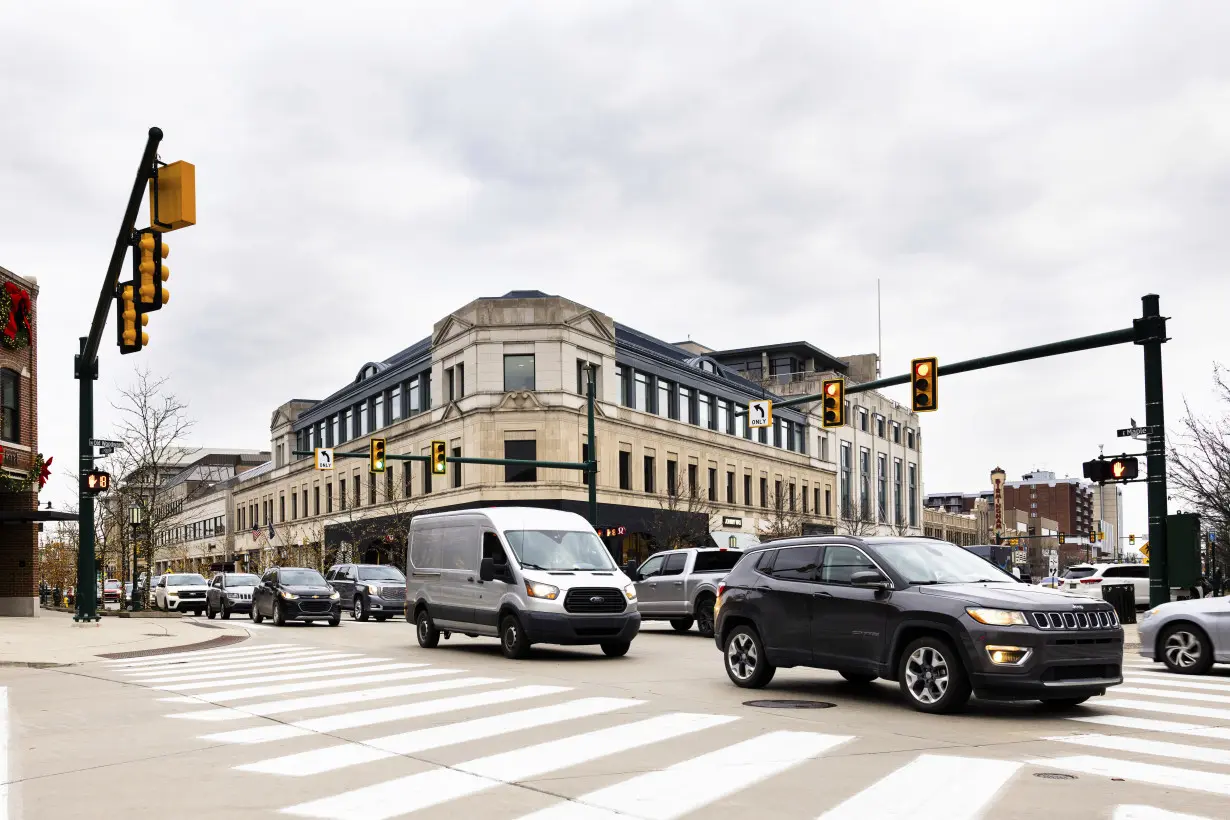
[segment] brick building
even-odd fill
[[[1079,479],[1069,478],[1058,479],[1053,472],[1037,471],[1023,475],[1022,481],[1006,482],[1004,486],[1005,509],[1016,509],[1029,512],[1031,518],[1054,519],[1060,532],[1087,541],[1089,533],[1095,529],[1092,485]]]

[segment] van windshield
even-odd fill
[[[522,568],[559,571],[580,570],[612,570],[617,569],[607,549],[594,532],[585,531],[536,530],[513,530],[505,533],[507,540]]]

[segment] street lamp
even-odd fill
[[[138,534],[143,522],[143,508],[135,503],[130,509],[130,523],[132,527],[133,542],[132,571],[131,575],[132,583],[132,590],[129,603],[131,612],[141,610],[140,602],[141,598],[138,593]]]

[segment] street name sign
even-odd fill
[[[772,426],[772,400],[757,400],[749,402],[749,409],[748,414],[750,428],[766,428]]]
[[[89,444],[93,447],[99,447],[122,448],[124,447],[124,443],[120,441],[97,439],[91,439]]]
[[[1130,437],[1140,435],[1144,435],[1149,432],[1149,428],[1144,426],[1138,426],[1134,427],[1117,429],[1117,437]]]

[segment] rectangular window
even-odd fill
[[[675,417],[671,407],[671,399],[673,387],[672,383],[662,379],[657,379],[657,399],[655,411],[658,415],[671,418]]]
[[[666,467],[667,495],[674,496],[678,494],[677,477],[677,462],[674,460],[667,460]]]
[[[308,491],[305,486],[302,491],[302,514],[305,518],[309,516],[308,495]]]
[[[883,454],[877,454],[877,469],[878,519],[880,523],[887,523],[888,519],[888,499],[887,456]]]
[[[752,497],[752,475],[744,474],[743,481],[744,505],[751,507],[753,502]]]
[[[789,486],[789,510],[794,513],[796,504],[796,485],[792,482]]]
[[[712,467],[708,469],[708,500],[713,501],[717,501],[717,489],[716,485],[717,477],[717,470]]]
[[[860,517],[867,520],[871,519],[870,497],[871,493],[871,454],[869,448],[860,448],[860,480],[859,509]]]
[[[535,391],[535,358],[534,354],[504,355],[504,392],[521,391]]]
[[[844,513],[848,513],[852,505],[852,458],[851,445],[846,442],[840,442],[840,488],[841,508]]]
[[[700,489],[698,481],[698,467],[694,464],[688,464],[688,484],[686,490],[689,496],[694,497],[700,497]]]
[[[390,394],[390,400],[389,404],[391,416],[391,422],[395,422],[403,418],[402,393],[401,385],[400,384],[393,387]]]
[[[460,488],[462,485],[462,464],[455,461],[452,466],[452,484],[453,488]],[[461,447],[456,447],[452,449],[452,454],[454,458],[460,458],[462,454]]]
[[[446,402],[450,402],[454,401],[454,368],[446,368],[444,371],[443,386],[445,393],[444,398]]]
[[[876,421],[877,436],[884,440],[887,437],[886,432],[886,420],[884,416],[879,416],[878,414]]]
[[[732,504],[736,503],[735,492],[735,473],[732,471],[727,471],[726,476],[726,501],[728,504]]]
[[[654,493],[655,460],[653,456],[644,456],[643,465],[643,474],[644,492],[649,493]]]
[[[869,428],[868,411],[864,408],[858,407],[858,417],[859,429],[864,432],[868,432]]]
[[[851,404],[849,400],[844,401],[844,417],[845,424],[852,426],[855,424],[854,419],[851,413]]]
[[[376,474],[369,472],[368,491],[368,505],[376,505]]]
[[[707,429],[713,429],[713,418],[712,407],[713,397],[702,393],[698,395],[698,417],[697,424],[701,427]]]
[[[804,484],[800,495],[802,507],[802,512],[807,515],[809,506],[809,488]]]
[[[784,441],[782,420],[779,418],[774,418],[772,432],[772,445],[779,448],[784,446]]]
[[[384,474],[385,478],[384,495],[385,502],[393,500],[395,496],[394,481],[394,469],[389,465]]]
[[[769,440],[769,427],[762,427],[755,429],[758,434],[757,439],[761,444],[767,444]]]
[[[291,497],[292,503],[292,519],[297,521],[298,517],[298,494],[293,492]]]
[[[331,416],[328,424],[327,437],[327,446],[333,447],[336,443],[340,443],[340,424],[339,413]]]
[[[619,489],[624,490],[632,490],[631,486],[630,463],[631,453],[626,451],[620,451],[618,455],[619,483]]]
[[[906,446],[910,449],[916,449],[915,442],[915,431],[911,428],[906,428]]]
[[[386,425],[387,421],[385,417],[385,399],[382,392],[374,398],[373,425],[373,429],[378,429]]]
[[[901,444],[901,424],[895,421],[892,424],[892,439],[895,444]]]
[[[735,430],[734,435],[745,439],[749,438],[749,429],[747,425],[747,407],[741,407],[735,404],[735,410],[737,414],[735,417]]]
[[[718,398],[716,401],[716,418],[715,429],[722,433],[727,434],[731,434],[730,413],[730,405],[727,400]]]
[[[831,516],[831,488],[826,487],[824,494],[825,499],[824,506],[826,516]]]
[[[908,464],[908,497],[909,525],[912,527],[917,527],[917,502],[916,465]]]
[[[280,494],[279,499],[279,522],[286,522],[286,513],[285,496]]]
[[[419,378],[414,378],[409,383],[407,388],[408,400],[408,416],[412,416],[421,412],[421,387]]]
[[[634,392],[633,399],[634,401],[633,408],[642,411],[648,411],[649,379],[649,375],[638,371],[634,373]]]
[[[422,474],[423,478],[422,482],[423,488],[423,494],[430,494],[432,491],[432,472],[428,463],[423,463],[422,468]],[[422,454],[430,456],[430,450],[429,448]]]
[[[403,471],[402,492],[404,498],[410,498],[412,494],[412,462],[406,460],[403,464]]]
[[[830,461],[829,446],[829,439],[827,434],[821,434],[819,438],[820,448],[819,446],[820,457],[822,461]]]
[[[455,374],[454,393],[456,399],[461,399],[466,395],[465,386],[465,372],[464,363],[459,363],[455,365]]]
[[[587,384],[588,380],[587,371],[587,361],[583,359],[576,359],[576,392],[582,396],[587,396]]]
[[[627,382],[625,370],[622,365],[616,365],[616,377],[619,384],[619,402],[621,406],[629,407],[628,397]]]
[[[314,515],[319,516],[321,512],[320,509],[320,487],[318,485],[313,487],[314,497]],[[331,511],[331,501],[332,497],[330,492],[329,498],[330,504],[330,513]]]
[[[346,479],[339,479],[338,485],[339,487],[339,509],[343,511],[347,509],[348,499]]]
[[[691,424],[695,423],[692,404],[692,389],[683,386],[678,387],[678,419],[683,422]]]
[[[352,483],[354,491],[353,496],[354,507],[358,508],[362,506],[362,490],[358,471],[355,471],[353,475]]]
[[[536,440],[504,441],[504,459],[537,460],[536,445]],[[505,482],[532,482],[537,481],[537,467],[528,465],[505,465]]]
[[[768,506],[768,500],[767,496],[768,492],[768,483],[767,478],[761,477],[759,481],[760,497],[760,505],[763,509]]]
[[[903,504],[903,467],[901,459],[895,458],[893,466],[894,470],[894,523],[900,525],[904,523]]]
[[[371,432],[368,407],[368,403],[365,401],[359,404],[357,411],[360,428],[358,434],[359,437],[366,436]]]

